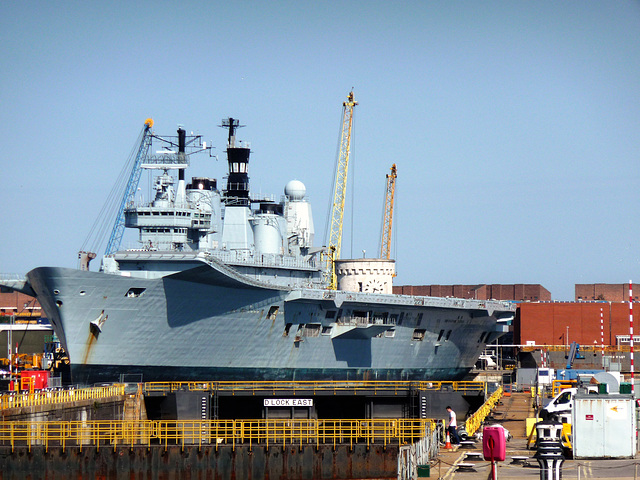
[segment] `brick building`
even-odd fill
[[[629,300],[629,284],[611,284],[598,283],[594,284],[575,284],[575,301],[602,301],[623,302]],[[634,300],[638,300],[638,295],[634,294]]]
[[[537,345],[567,345],[574,341],[582,345],[600,345],[602,341],[601,334],[605,345],[617,345],[621,339],[623,344],[625,336],[628,342],[629,328],[629,302],[550,302],[548,303],[523,303],[519,305],[514,324],[514,344],[524,345],[531,341]],[[640,320],[640,304],[634,304],[634,321]],[[601,311],[602,315],[602,335],[601,332]]]
[[[488,300],[492,299],[499,300],[532,301],[551,301],[551,294],[547,289],[538,284],[521,284],[505,285],[495,284],[491,285],[483,284],[478,285],[447,285],[393,286],[393,294],[399,294],[442,297],[451,297],[484,300]]]
[[[37,300],[30,296],[2,287],[0,289],[0,317],[15,315],[20,318],[29,317],[39,318],[41,315],[41,307]]]

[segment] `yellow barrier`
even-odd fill
[[[503,388],[501,385],[478,410],[466,420],[465,425],[466,432],[470,436],[474,434],[480,427],[484,420],[495,406],[502,396],[503,392]]]
[[[45,452],[50,447],[93,447],[100,448],[106,446],[115,448],[119,445],[130,446],[149,446],[190,445],[215,445],[216,449],[221,445],[248,445],[250,450],[253,445],[313,445],[317,446],[347,444],[352,447],[357,444],[405,445],[416,441],[435,430],[435,421],[422,419],[362,419],[354,420],[336,419],[262,419],[258,420],[130,421],[78,421],[56,422],[0,422],[0,445],[11,446],[12,450],[18,446],[31,448],[36,445],[44,446]]]
[[[531,437],[533,431],[533,436],[534,438],[536,434],[535,430],[535,424],[541,421],[542,419],[538,417],[529,417],[525,419],[525,434],[527,438]]]
[[[436,381],[432,382],[420,381],[257,381],[253,382],[239,381],[229,381],[215,382],[152,382],[143,384],[145,392],[158,392],[167,393],[180,390],[201,391],[250,392],[254,394],[262,394],[267,393],[274,394],[285,391],[294,395],[298,392],[306,393],[319,391],[350,392],[385,392],[393,391],[397,394],[404,393],[407,389],[430,390],[439,390],[443,388],[449,388],[455,391],[466,392],[475,392],[484,390],[484,381]]]
[[[125,384],[116,384],[111,386],[99,387],[93,387],[77,389],[68,389],[53,391],[46,391],[30,393],[16,393],[0,395],[0,409],[19,408],[43,405],[47,405],[77,401],[107,398],[117,396],[125,395]]]
[[[349,392],[370,392],[375,395],[379,393],[393,391],[396,395],[405,393],[408,389],[431,390],[438,390],[446,388],[461,392],[476,392],[484,390],[484,382],[470,381],[447,382],[375,381],[312,381],[304,382],[282,381],[259,381],[255,382],[153,382],[144,384],[145,393],[156,392],[168,393],[181,390],[196,391],[224,391],[233,393],[250,392],[254,395],[259,394],[277,394],[285,391],[294,395],[299,392],[305,394],[318,391]],[[19,392],[0,395],[0,410],[70,402],[81,400],[98,399],[124,395],[125,389],[125,384],[115,384],[110,386],[35,392]]]
[[[558,394],[564,389],[569,388],[576,387],[577,383],[577,380],[552,380],[552,397],[554,397]]]

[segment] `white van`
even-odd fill
[[[556,395],[541,411],[540,416],[543,420],[548,420],[551,416],[555,416],[564,423],[571,423],[571,413],[574,403],[574,398],[578,388],[566,388]],[[586,388],[587,392],[592,393],[597,393],[597,385],[588,385]]]
[[[548,403],[542,410],[540,415],[543,420],[547,420],[553,415],[557,416],[564,413],[570,413],[573,407],[575,394],[577,393],[577,388],[565,388]]]

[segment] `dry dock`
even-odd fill
[[[0,423],[0,479],[43,478],[148,478],[153,479],[186,478],[236,479],[397,478],[400,461],[407,456],[406,449],[419,442],[433,459],[438,443],[441,420],[426,418],[430,411],[442,412],[447,404],[470,405],[485,398],[485,385],[481,382],[428,382],[421,386],[408,382],[327,382],[320,383],[258,382],[247,384],[216,382],[174,382],[170,384],[140,384],[135,388],[123,385],[49,392],[36,392],[0,397],[3,419]],[[501,395],[498,388],[468,421],[474,431]],[[357,410],[365,415],[358,418],[325,418],[323,413],[352,414]],[[222,417],[243,412],[257,415],[243,420]],[[271,406],[276,402],[304,404],[305,411],[289,405],[283,408]],[[402,418],[403,412],[414,414],[413,418]]]

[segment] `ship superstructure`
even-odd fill
[[[277,379],[405,379],[438,380],[462,378],[473,366],[484,347],[504,332],[503,322],[512,318],[516,307],[507,302],[483,301],[383,294],[374,289],[352,292],[327,289],[326,263],[321,259],[322,248],[314,247],[314,223],[304,184],[297,179],[288,182],[280,199],[252,196],[249,186],[250,145],[237,141],[238,119],[227,118],[221,124],[229,130],[227,145],[228,175],[221,191],[215,178],[199,177],[184,180],[193,139],[180,127],[176,140],[142,159],[139,167],[155,172],[153,200],[146,202],[127,202],[124,211],[124,227],[139,230],[139,247],[106,253],[99,272],[42,266],[29,272],[24,283],[11,286],[37,296],[70,358],[74,382],[116,381],[122,374],[141,374],[144,380]]]
[[[130,204],[125,210],[125,227],[139,229],[139,249],[119,251],[104,257],[102,266],[103,272],[145,278],[156,278],[205,262],[217,262],[231,266],[239,273],[257,281],[265,279],[282,287],[323,287],[319,257],[321,249],[313,248],[314,230],[311,206],[306,199],[305,185],[298,180],[292,180],[284,187],[284,194],[278,202],[269,197],[257,198],[250,196],[249,175],[250,147],[246,144],[236,144],[237,119],[227,118],[221,124],[229,129],[227,150],[228,172],[226,187],[218,191],[216,178],[194,177],[187,184],[183,173],[189,165],[189,158],[185,151],[188,141],[185,129],[178,129],[177,151],[161,150],[141,163],[140,168],[161,172],[154,179],[155,198],[147,204]]]

